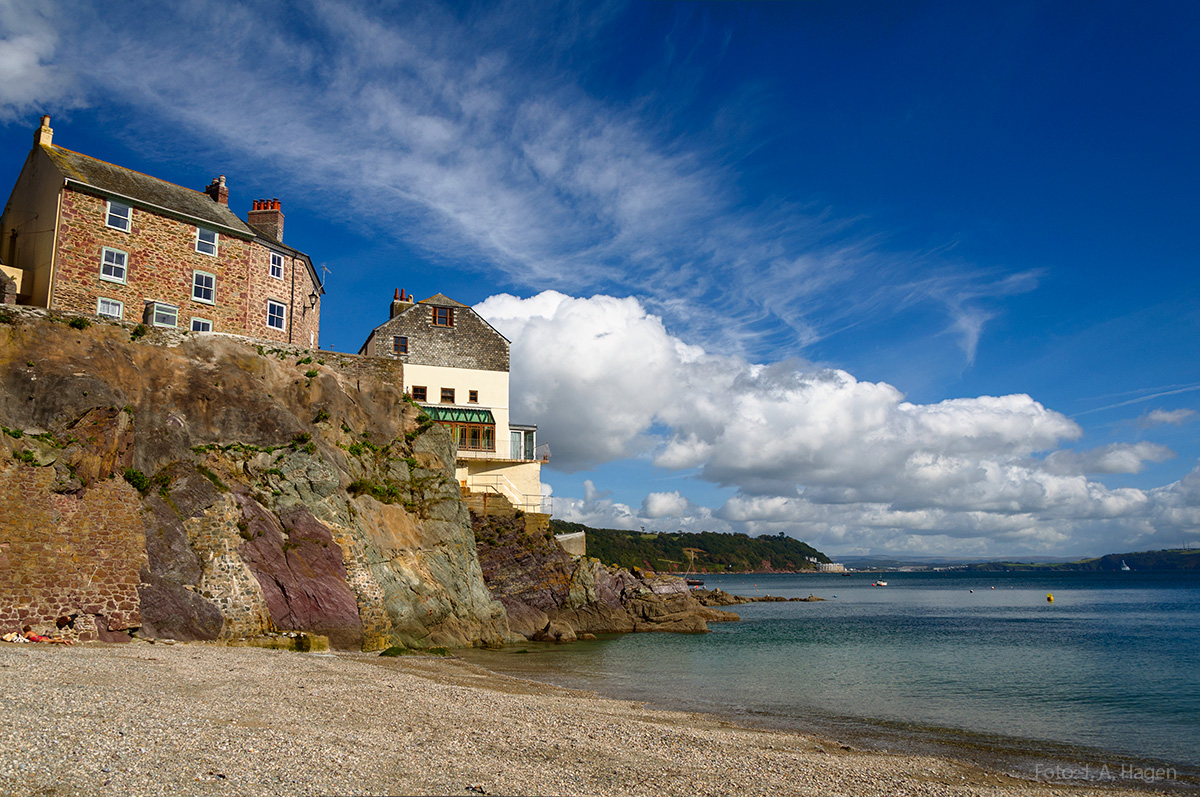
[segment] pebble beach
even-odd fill
[[[4,720],[0,724],[0,793],[15,795],[447,795],[1050,795],[1145,795],[1146,789],[1023,780],[946,758],[861,751],[833,740],[798,733],[742,727],[712,716],[667,711],[499,675],[459,659],[418,656],[386,658],[364,653],[299,653],[209,644],[136,643],[66,646],[0,644],[0,687]]]

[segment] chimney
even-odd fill
[[[394,318],[414,304],[412,296],[404,291],[396,289],[391,305],[390,318]]]
[[[205,192],[214,201],[227,206],[228,202],[229,192],[226,186],[226,179],[224,175],[220,175],[218,178],[214,178],[212,182],[206,187]]]
[[[275,198],[270,200],[254,200],[252,209],[247,216],[247,222],[254,230],[264,236],[282,243],[284,223],[284,215],[281,210],[281,205],[279,199]]]
[[[53,131],[50,125],[50,115],[43,115],[41,118],[41,127],[35,132],[34,141],[34,146],[52,146],[52,141]]]

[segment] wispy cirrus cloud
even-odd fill
[[[51,105],[61,108],[75,107],[81,101],[71,68],[62,68],[56,61],[60,38],[57,29],[57,9],[52,1],[28,2],[20,0],[4,0],[0,5],[0,122],[9,122],[28,115],[43,112]]]
[[[323,198],[331,216],[372,234],[387,228],[436,258],[505,277],[512,286],[636,295],[698,341],[718,341],[729,350],[758,351],[805,346],[867,319],[885,317],[921,301],[940,307],[970,362],[995,300],[1013,293],[1007,278],[930,253],[889,251],[887,235],[858,218],[807,203],[803,196],[744,198],[734,163],[768,134],[770,102],[757,102],[762,118],[719,133],[680,134],[676,116],[706,94],[703,71],[687,69],[687,53],[701,47],[723,53],[732,31],[680,29],[662,44],[661,58],[685,84],[623,100],[588,92],[573,63],[604,59],[622,5],[533,4],[467,11],[435,5],[368,6],[337,0],[313,0],[280,9],[229,2],[130,4],[100,8],[84,2],[64,2],[53,21],[62,42],[30,72],[78,83],[90,95],[177,122],[161,135],[161,147],[181,147],[178,129],[192,131],[191,147],[240,156],[243,169],[273,168],[281,188]],[[730,116],[719,98],[708,97],[712,119]],[[725,99],[729,109],[751,101],[742,91]],[[141,124],[135,134],[149,146],[156,134]],[[1,106],[12,114],[26,107],[14,97]]]

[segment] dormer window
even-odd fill
[[[432,324],[435,326],[452,327],[454,324],[454,312],[453,308],[445,307],[432,307]]]
[[[197,235],[195,245],[196,252],[216,257],[218,249],[218,237],[215,231],[202,228],[197,228]]]
[[[131,227],[131,207],[121,203],[108,201],[106,220],[106,226],[125,232],[129,232]]]

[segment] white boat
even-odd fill
[[[1126,563],[1124,560],[1122,560],[1120,570],[1123,571],[1130,571],[1131,569]]]
[[[888,582],[880,580],[872,583],[872,586],[880,586],[884,587],[888,586]]]

